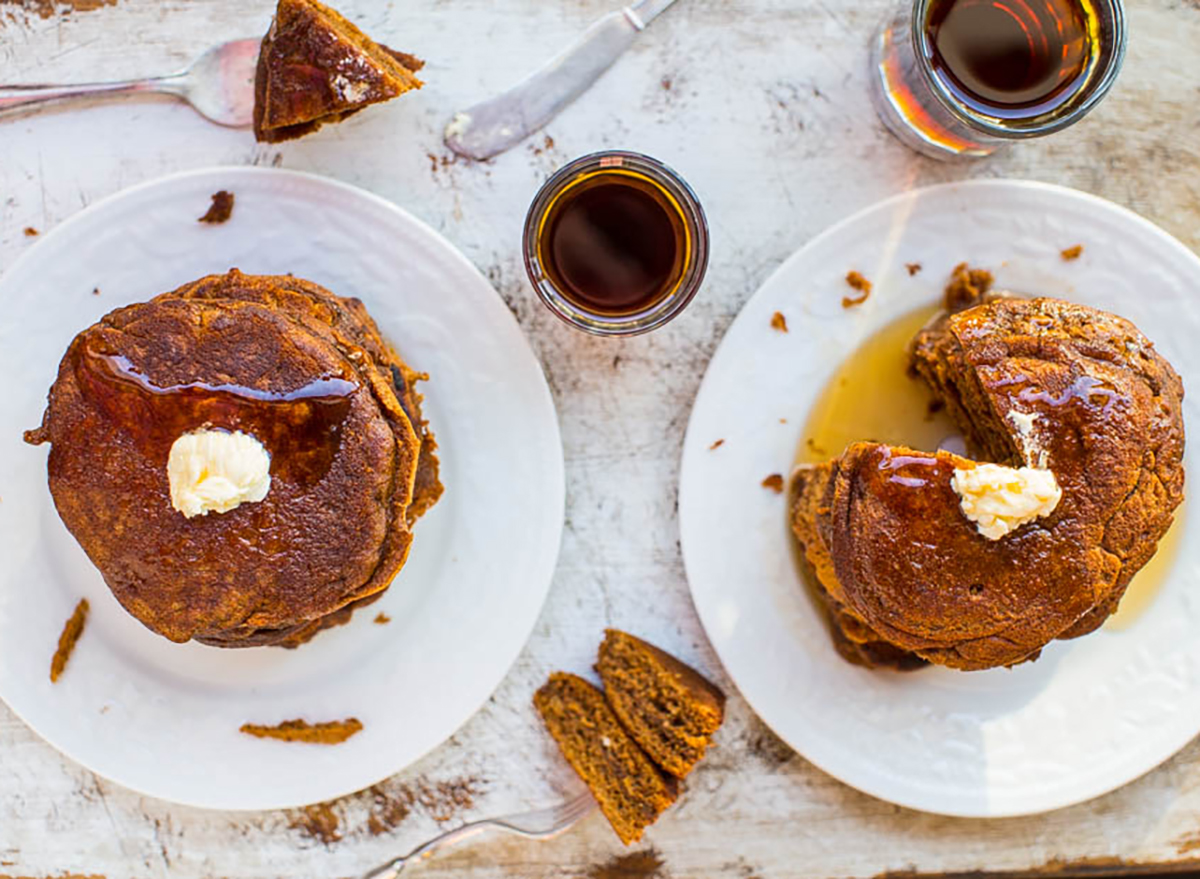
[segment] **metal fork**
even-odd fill
[[[243,39],[222,44],[209,49],[185,70],[165,76],[126,81],[67,85],[0,85],[0,118],[33,109],[44,104],[83,98],[152,92],[166,94],[188,101],[201,115],[222,126],[241,127],[251,125],[254,100],[254,79],[260,44],[260,39]]]
[[[437,853],[490,830],[497,830],[535,840],[549,839],[563,833],[596,810],[597,806],[590,793],[585,792],[558,806],[525,813],[469,823],[432,839],[412,851],[365,874],[361,879],[396,879],[407,866],[430,859]]]

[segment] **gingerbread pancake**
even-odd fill
[[[949,313],[914,339],[912,365],[956,419],[967,440],[972,458],[866,443],[854,444],[829,464],[798,469],[792,485],[792,525],[827,600],[842,655],[861,664],[912,667],[922,660],[966,671],[1009,666],[1034,658],[1052,640],[1088,634],[1114,613],[1133,575],[1152,557],[1183,497],[1183,386],[1177,374],[1132,323],[1108,313],[1053,299],[986,298],[956,313]],[[1049,470],[1062,490],[1054,511],[997,539],[988,539],[966,515],[952,479],[981,462]]]

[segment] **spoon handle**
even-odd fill
[[[84,98],[156,92],[182,96],[183,74],[175,75],[136,80],[62,85],[38,84],[0,86],[0,118],[53,102],[61,102]]]

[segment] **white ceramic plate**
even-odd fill
[[[492,693],[527,640],[550,584],[559,546],[564,507],[563,455],[556,415],[540,366],[500,297],[468,261],[440,236],[401,209],[364,191],[326,179],[291,172],[233,168],[204,170],[158,180],[97,203],[52,231],[24,255],[0,281],[0,374],[5,376],[0,422],[0,697],[46,740],[89,769],[128,787],[170,801],[221,809],[283,808],[321,801],[366,787],[412,763],[452,734]],[[23,445],[22,430],[37,425],[57,363],[73,335],[108,311],[233,266],[249,273],[296,273],[342,294],[359,296],[408,362],[430,374],[424,410],[439,441],[445,496],[418,525],[410,560],[384,598],[295,651],[272,648],[233,650],[172,644],[148,631],[122,610],[54,512],[45,477],[46,450]],[[271,724],[298,716],[314,722],[358,716],[365,730],[340,746],[293,745],[250,738],[237,730],[245,722]],[[92,614],[65,675],[52,687],[47,672],[60,630],[80,596],[90,599]],[[217,189],[233,190],[237,205],[230,223],[213,227],[195,222]],[[372,623],[380,610],[392,618],[387,626]]]
[[[851,667],[834,652],[822,616],[804,588],[792,555],[784,499],[759,486],[765,475],[791,470],[807,414],[839,363],[882,325],[920,306],[935,304],[953,266],[963,260],[996,270],[998,287],[1055,296],[1105,308],[1134,320],[1191,385],[1200,374],[1200,260],[1162,230],[1122,208],[1079,192],[1035,183],[996,181],[940,186],[906,194],[877,205],[823,233],[785,263],[742,310],[710,365],[692,414],[683,456],[680,508],[683,549],[692,594],[705,628],[731,677],[756,711],[791,746],[822,769],[862,791],[911,808],[959,816],[1004,816],[1040,812],[1089,799],[1131,781],[1175,753],[1200,730],[1200,515],[1183,517],[1181,549],[1162,591],[1128,629],[1050,645],[1040,661],[1011,670],[966,674],[933,667],[908,675]],[[876,283],[872,297],[859,309],[843,310],[844,275],[855,268]],[[1087,248],[1077,262],[1063,262],[1059,251],[1080,242]],[[775,310],[786,315],[792,331],[785,335],[768,326]],[[1194,429],[1198,394],[1187,399],[1184,416]],[[925,270],[910,279],[904,263],[921,262]],[[1187,469],[1196,473],[1195,444],[1187,454]]]

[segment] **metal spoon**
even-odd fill
[[[243,39],[222,44],[209,49],[188,68],[170,75],[138,80],[68,85],[33,84],[0,86],[0,119],[51,102],[60,102],[80,98],[145,93],[168,94],[189,102],[197,112],[217,124],[233,127],[245,127],[252,123],[255,69],[260,47],[260,39]]]
[[[452,151],[471,159],[482,160],[503,152],[544,126],[585,91],[629,48],[644,29],[672,4],[675,0],[639,0],[598,20],[570,47],[528,78],[507,91],[457,114],[445,130],[444,141]]]

